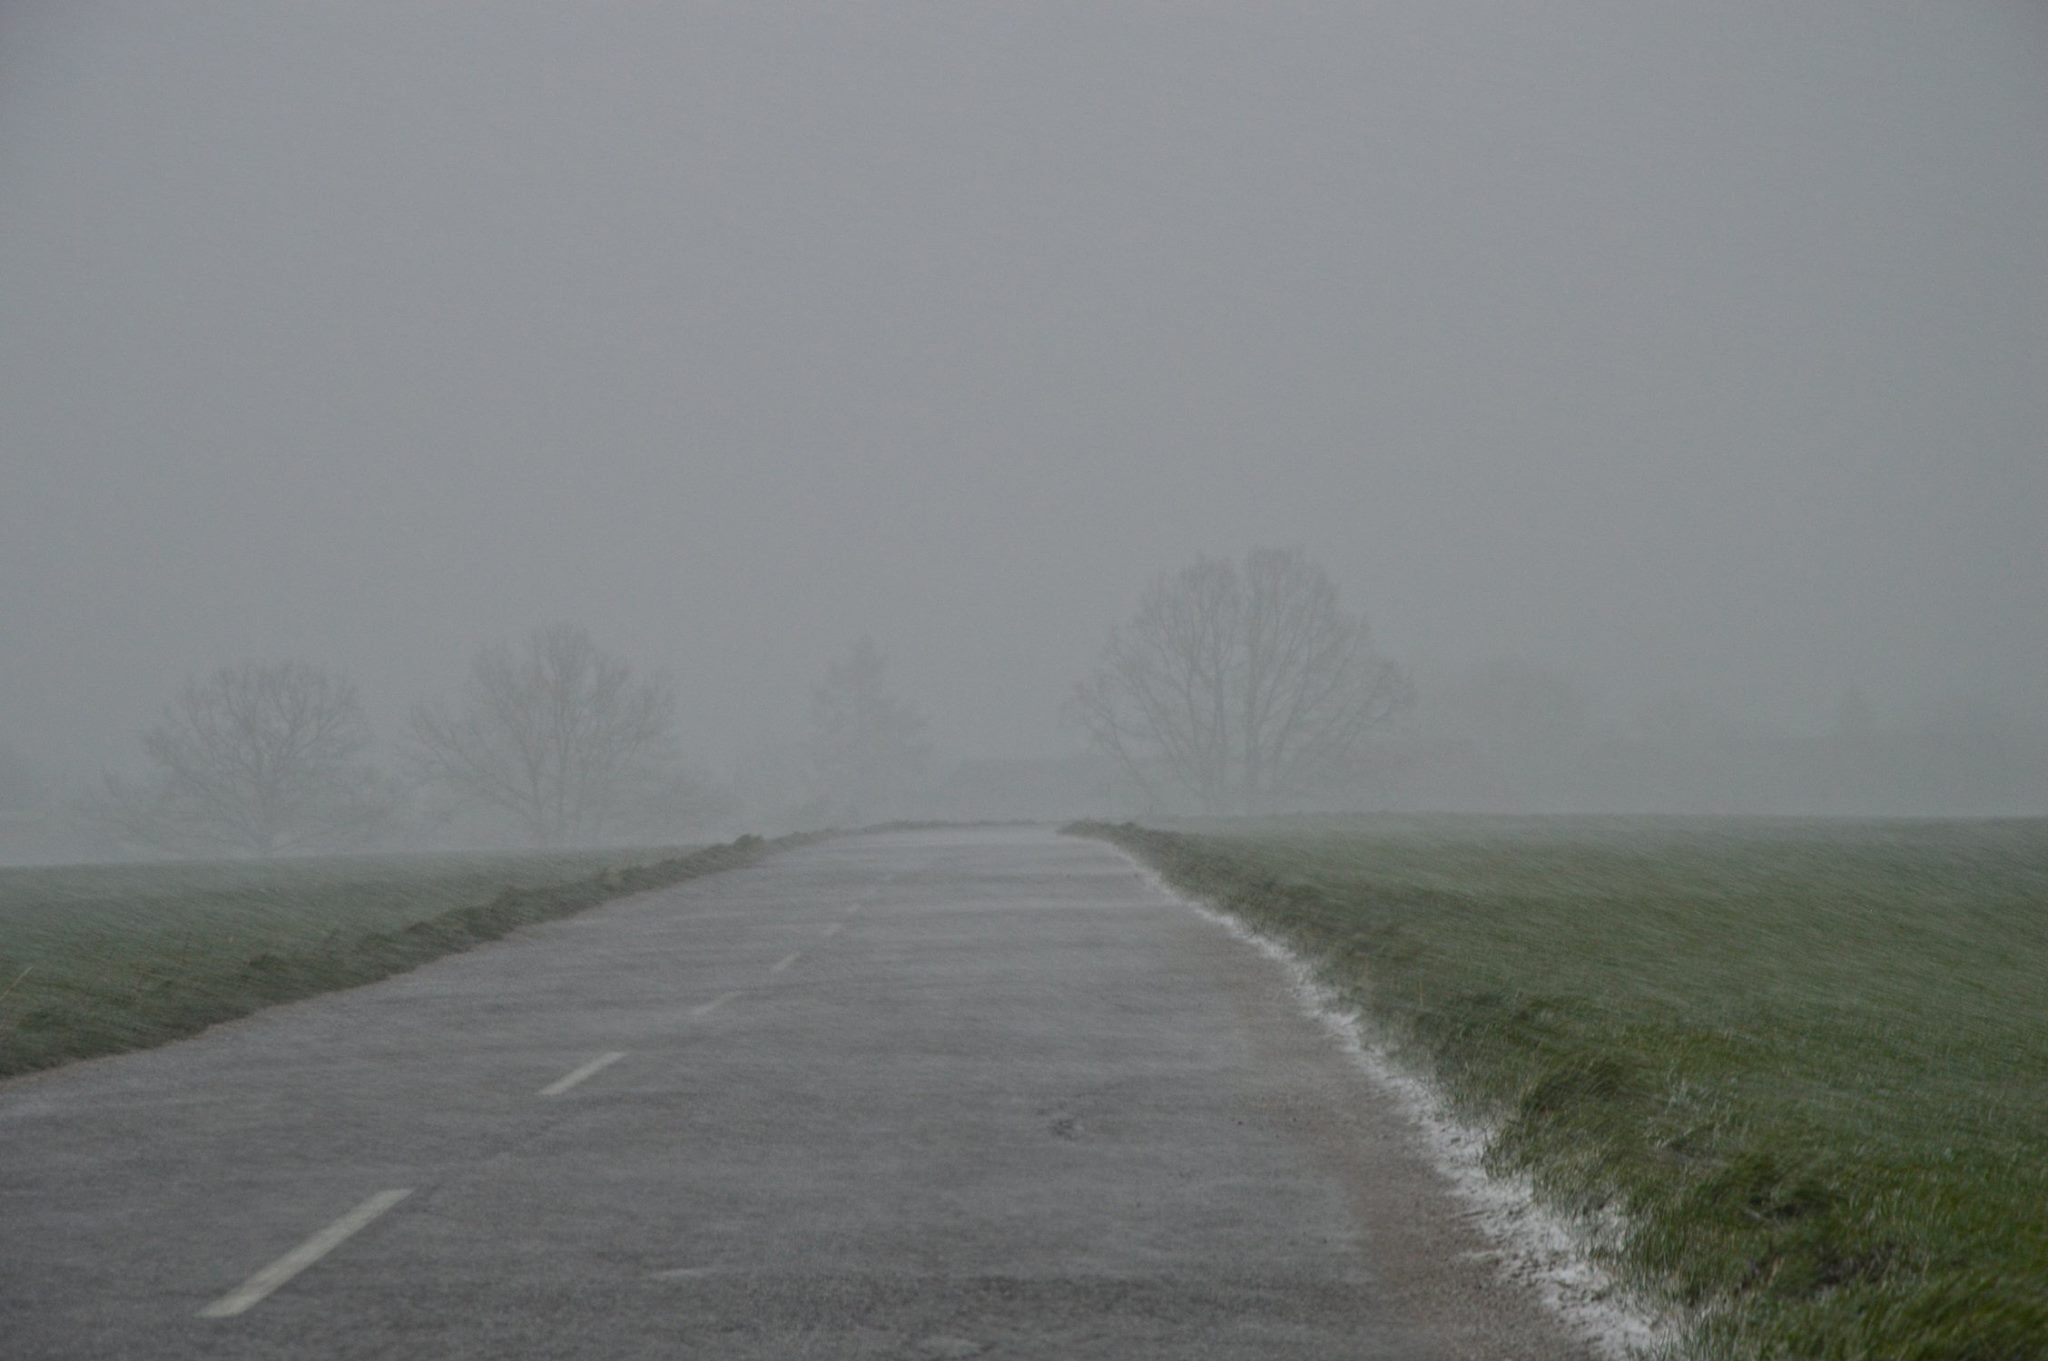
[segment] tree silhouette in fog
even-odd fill
[[[108,775],[83,810],[102,835],[127,849],[175,855],[265,856],[352,848],[384,831],[393,813],[389,792],[365,758],[372,739],[354,687],[345,677],[296,660],[228,666],[184,687],[141,739],[152,770],[139,781]]]
[[[909,803],[921,789],[930,750],[923,736],[927,721],[917,709],[888,689],[886,658],[871,638],[862,637],[843,658],[832,664],[812,694],[812,731],[808,749],[812,771],[828,817],[846,820],[873,819],[908,811]]]
[[[559,623],[536,629],[519,648],[494,643],[478,650],[460,697],[452,708],[423,704],[412,713],[413,760],[424,781],[446,788],[464,802],[512,816],[532,846],[561,846],[596,840],[619,815],[673,783],[675,691],[665,675],[636,681],[630,663],[598,647],[581,626]]]
[[[1373,651],[1365,620],[1341,608],[1336,587],[1323,567],[1300,549],[1252,550],[1241,563],[1206,556],[1151,583],[1130,622],[1113,630],[1095,672],[1077,686],[1070,707],[1094,741],[1155,799],[1177,789],[1208,814],[1271,809],[1350,773],[1368,736],[1412,700],[1412,687],[1402,669]]]

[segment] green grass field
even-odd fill
[[[1149,859],[1175,883],[1290,941],[1467,1115],[1495,1131],[1488,1158],[1498,1171],[1529,1174],[1549,1202],[1569,1212],[1622,1211],[1626,1228],[1606,1263],[1623,1281],[1691,1318],[1688,1355],[1994,1361],[2048,1357],[2048,823],[1521,819],[1391,817],[1205,825],[1176,832],[1088,827]]]
[[[253,863],[110,865],[0,870],[0,1076],[163,1042],[265,1005],[377,979],[527,924],[572,912],[624,892],[654,887],[753,859],[765,845],[751,837],[729,846],[565,853],[358,857]]]

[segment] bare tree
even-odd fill
[[[504,645],[488,645],[477,652],[460,703],[452,710],[423,704],[413,713],[414,758],[423,778],[451,789],[460,799],[514,816],[530,845],[559,846],[601,837],[607,823],[630,804],[662,788],[671,775],[674,690],[666,676],[635,682],[630,664],[598,647],[582,627],[564,623],[537,628],[518,651]]]
[[[394,811],[387,788],[364,758],[371,738],[355,689],[346,679],[300,661],[229,666],[185,687],[141,738],[153,771],[138,782],[109,775],[82,810],[101,833],[129,848],[179,855],[208,854],[265,856],[359,846],[386,830]]]
[[[870,638],[862,637],[844,658],[830,666],[823,681],[813,689],[810,761],[828,817],[871,818],[902,812],[922,783],[930,751],[923,737],[926,720],[914,707],[888,690],[885,656]]]
[[[1349,772],[1370,733],[1411,701],[1412,688],[1401,668],[1373,653],[1365,620],[1340,608],[1336,588],[1323,568],[1300,549],[1258,549],[1238,563],[1206,556],[1150,585],[1132,621],[1113,631],[1096,671],[1077,687],[1070,708],[1094,739],[1156,800],[1163,785],[1184,791],[1206,813],[1267,809]]]

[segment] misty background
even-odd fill
[[[0,821],[0,857],[83,854],[55,817],[104,774],[140,764],[138,737],[182,683],[243,659],[297,658],[353,677],[382,759],[394,763],[413,707],[456,692],[477,650],[564,620],[675,687],[675,740],[734,827],[802,819],[803,748],[821,680],[868,637],[929,750],[928,781],[886,811],[968,817],[1142,812],[1087,750],[1062,705],[1150,581],[1202,554],[1294,545],[1324,565],[1416,691],[1343,806],[1579,811],[2042,813],[2048,797],[2048,12],[2036,3],[1326,4],[176,6],[15,0],[0,11]]]

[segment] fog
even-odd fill
[[[353,676],[380,742],[395,750],[413,705],[451,691],[475,648],[562,619],[677,686],[679,743],[702,769],[737,776],[801,740],[813,685],[863,635],[928,722],[936,788],[963,762],[1065,759],[1084,748],[1061,706],[1150,581],[1200,555],[1294,545],[1321,561],[1417,690],[1358,806],[1714,811],[2043,812],[2047,798],[2048,636],[2048,13],[2035,3],[1822,2],[1277,5],[169,5],[16,1],[0,24],[0,762],[55,798],[139,759],[136,736],[185,679],[245,658],[297,657]],[[1507,674],[1552,687],[1568,725],[1497,732]],[[1834,741],[1825,777],[1784,764],[1796,744]]]

